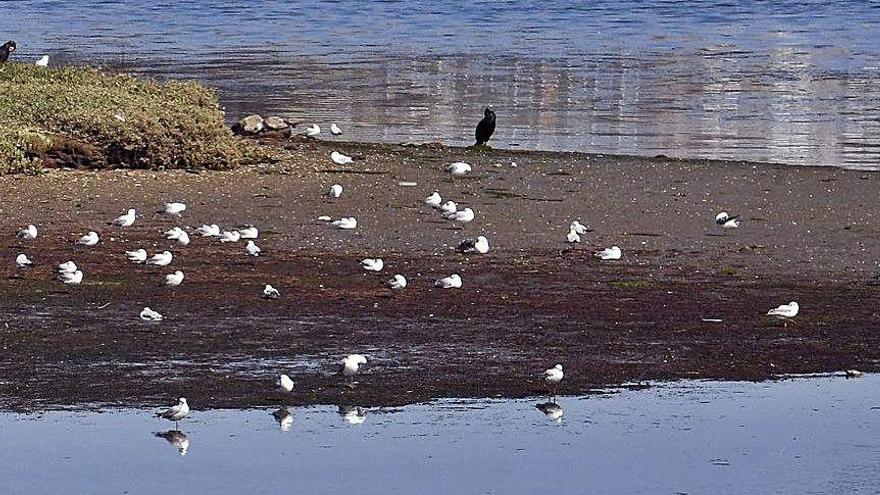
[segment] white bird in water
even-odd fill
[[[276,382],[276,386],[279,391],[285,393],[291,393],[294,387],[294,382],[289,376],[285,374],[281,374],[279,378]]]
[[[98,235],[95,231],[91,231],[84,235],[78,239],[77,244],[82,245],[89,246],[93,246],[97,244],[100,240]]]
[[[577,220],[574,220],[570,225],[570,231],[576,232],[577,234],[582,235],[586,234],[588,231],[587,227],[582,224]]]
[[[470,207],[445,215],[446,219],[456,222],[465,223],[469,223],[475,219],[475,213]]]
[[[275,299],[280,296],[280,292],[275,288],[267,283],[262,292],[262,297],[269,299]]]
[[[219,239],[221,243],[237,242],[241,239],[241,234],[237,231],[225,231],[221,234]]]
[[[130,251],[126,251],[125,254],[128,260],[135,263],[144,263],[147,259],[148,254],[146,250],[141,248],[136,250]]]
[[[155,433],[156,437],[162,438],[177,449],[180,456],[184,456],[187,454],[190,443],[185,433],[177,430],[172,430],[165,432],[159,432]]]
[[[186,398],[179,398],[177,404],[160,412],[156,413],[156,417],[167,419],[176,423],[188,416],[190,411]]]
[[[603,260],[616,260],[621,259],[622,255],[622,249],[615,245],[610,248],[607,248],[595,254],[598,257]]]
[[[793,301],[787,304],[780,305],[768,311],[766,315],[775,317],[785,321],[785,327],[787,327],[788,320],[794,318],[799,312],[799,304]]]
[[[724,229],[735,229],[739,227],[740,223],[740,215],[732,216],[732,217],[726,212],[722,211],[715,216],[715,222]]]
[[[313,137],[318,135],[321,131],[320,127],[316,124],[309,125],[311,126],[306,127],[305,134],[310,137]]]
[[[160,253],[153,255],[146,263],[147,265],[160,266],[166,266],[170,264],[173,260],[173,256],[171,252],[166,250]]]
[[[140,312],[139,316],[142,320],[146,321],[157,322],[163,320],[163,315],[156,311],[155,311],[148,307],[144,307],[142,311]]]
[[[338,219],[332,222],[330,224],[339,229],[352,230],[357,228],[357,220],[353,217],[346,217]]]
[[[363,424],[366,418],[366,415],[362,408],[358,407],[348,406],[339,406],[338,410],[339,414],[343,417],[344,421],[352,425],[358,425]]]
[[[169,203],[165,203],[163,212],[166,214],[179,217],[187,208],[186,204],[179,202],[173,202]]]
[[[455,213],[457,210],[457,204],[452,200],[446,202],[439,206],[440,212],[442,216],[446,216]]]
[[[248,255],[256,257],[260,255],[261,251],[261,249],[251,240],[249,240],[245,248],[246,251]]]
[[[382,259],[378,258],[375,259],[368,258],[361,260],[361,264],[364,270],[377,272],[381,271],[384,267],[384,263]]]
[[[173,273],[165,275],[165,285],[169,287],[174,287],[178,286],[183,282],[184,278],[184,272],[178,270]]]
[[[32,223],[26,227],[18,231],[17,237],[22,240],[32,240],[36,238],[38,234],[37,228]]]
[[[353,159],[349,156],[343,154],[336,151],[331,152],[331,160],[335,163],[339,165],[346,165],[352,163]]]
[[[342,367],[341,371],[344,376],[349,377],[353,376],[358,373],[360,366],[367,363],[367,357],[361,354],[352,354],[345,357],[341,362]]]
[[[257,239],[259,236],[259,231],[255,226],[249,225],[239,229],[238,230],[241,239]]]
[[[220,236],[221,231],[219,226],[215,224],[211,224],[209,225],[205,224],[197,228],[196,232],[204,237],[216,237]]]
[[[42,57],[35,62],[35,65],[39,67],[47,67],[49,62],[49,56],[47,55],[43,55]]]
[[[444,289],[457,288],[462,288],[462,281],[461,277],[457,274],[453,274],[446,277],[436,280],[434,284],[436,288],[439,287]]]
[[[328,195],[333,198],[339,198],[341,195],[343,191],[343,187],[339,184],[335,184],[331,186],[329,190]]]
[[[111,222],[113,226],[124,227],[128,227],[134,224],[136,217],[136,210],[132,208],[133,209],[128,209],[126,213],[118,217]]]
[[[18,268],[27,268],[33,264],[31,260],[23,253],[17,255],[15,262]]]
[[[59,281],[65,284],[76,285],[81,284],[83,277],[83,271],[77,270],[73,272],[60,272],[59,277]]]
[[[440,208],[442,201],[442,199],[438,191],[434,191],[432,194],[426,197],[424,201],[426,205],[430,206],[433,208]]]
[[[336,125],[338,124],[332,123],[330,127],[330,131],[333,135],[337,135],[337,136],[342,134],[342,130]]]
[[[561,364],[557,364],[552,368],[545,370],[542,376],[545,382],[551,387],[555,394],[556,387],[558,384],[564,377],[563,368]]]
[[[579,243],[581,242],[581,238],[579,234],[574,230],[570,230],[566,237],[567,242],[570,243]]]
[[[407,281],[405,277],[400,274],[396,274],[387,284],[390,289],[395,290],[400,290],[404,289],[407,285]]]
[[[59,273],[73,273],[77,271],[77,267],[75,263],[71,260],[70,260],[63,263],[59,264],[57,268]]]
[[[471,172],[472,168],[470,164],[463,162],[456,162],[447,166],[446,169],[451,175],[456,176],[464,176]]]
[[[463,241],[456,247],[456,251],[463,253],[473,253],[486,254],[489,250],[489,244],[487,238],[484,236],[479,236],[475,239],[467,239]]]

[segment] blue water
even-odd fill
[[[494,106],[500,119],[494,146],[770,161],[798,164],[877,168],[880,152],[880,1],[729,1],[597,0],[586,2],[518,1],[421,2],[411,1],[241,2],[31,1],[6,2],[0,21],[0,36],[19,41],[18,60],[31,60],[47,52],[55,63],[102,64],[153,76],[194,78],[218,87],[231,119],[248,112],[275,113],[297,121],[341,124],[347,139],[382,141],[441,141],[451,144],[470,144],[473,128],[485,105]]]
[[[528,494],[540,493],[641,494],[784,494],[877,493],[880,489],[877,461],[880,449],[880,396],[877,392],[878,379],[874,375],[855,380],[833,377],[766,383],[684,382],[662,385],[646,390],[558,399],[562,417],[550,418],[534,407],[539,400],[446,400],[400,408],[379,408],[344,414],[332,406],[291,408],[283,431],[268,410],[201,410],[197,409],[174,430],[173,424],[139,410],[108,410],[102,413],[52,412],[41,414],[0,414],[0,492],[17,495],[55,493],[128,494],[355,493],[361,494],[464,493]]]

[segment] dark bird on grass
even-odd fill
[[[16,50],[16,43],[13,41],[8,41],[1,46],[0,47],[0,63],[7,61],[11,53]]]
[[[475,131],[475,137],[476,141],[475,146],[485,145],[489,140],[494,132],[496,124],[496,115],[491,109],[487,107],[484,112],[484,117],[478,124]]]

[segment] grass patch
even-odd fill
[[[610,282],[611,287],[615,289],[624,290],[636,290],[653,289],[659,287],[655,282],[647,280],[627,280],[625,281],[614,281]]]
[[[718,271],[718,274],[722,276],[733,276],[737,275],[737,271],[735,269],[731,268],[727,267],[729,268],[723,268]]]
[[[192,168],[229,169],[238,165],[254,153],[225,124],[216,93],[212,90],[193,82],[158,82],[143,80],[125,74],[110,74],[87,68],[42,68],[28,64],[0,63],[0,173],[28,172],[52,163],[65,166],[143,168]]]

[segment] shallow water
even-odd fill
[[[329,0],[316,2],[263,1],[169,2],[21,0],[7,6],[0,18],[0,36],[19,41],[18,59],[30,60],[45,52],[61,63],[102,63],[160,77],[171,76],[194,78],[218,87],[231,118],[250,112],[280,114],[294,120],[340,123],[347,139],[375,141],[441,141],[451,144],[472,144],[473,128],[487,104],[498,110],[499,126],[493,146],[752,160],[876,169],[880,160],[880,36],[880,3],[859,1],[742,1],[600,0],[587,2],[513,1],[442,2]]]
[[[340,413],[335,406],[293,408],[284,432],[269,410],[197,410],[179,426],[184,435],[167,433],[169,440],[154,436],[174,427],[150,416],[149,411],[113,410],[102,413],[49,412],[38,415],[1,414],[0,421],[2,484],[5,493],[92,493],[157,493],[161,490],[197,493],[274,493],[286,488],[311,493],[350,491],[360,493],[536,493],[550,488],[558,493],[872,493],[880,490],[877,460],[880,449],[880,377],[868,376],[854,380],[826,377],[763,383],[725,382],[677,382],[645,390],[558,399],[564,413],[559,420],[550,419],[535,407],[539,400],[446,400],[395,409],[373,409]]]

